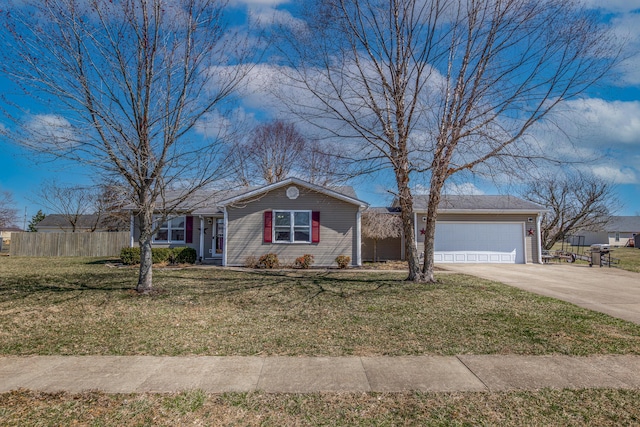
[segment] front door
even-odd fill
[[[223,250],[224,246],[224,218],[215,218],[214,221],[213,232],[212,253],[213,257],[222,257]]]

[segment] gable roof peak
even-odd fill
[[[320,186],[295,177],[289,177],[284,180],[258,187],[239,194],[221,201],[217,204],[222,207],[253,197],[284,187],[291,185],[297,185],[319,193],[327,195],[343,201],[363,207],[367,207],[368,203],[358,199],[356,194],[352,187],[348,186],[329,188],[331,187]]]

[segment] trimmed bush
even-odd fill
[[[121,249],[120,258],[124,265],[135,265],[140,263],[140,247],[125,247]]]
[[[308,269],[313,264],[314,260],[314,259],[313,255],[308,254],[304,254],[303,256],[296,258],[295,263],[296,264],[294,264],[296,268]]]
[[[172,255],[172,249],[168,248],[152,248],[152,260],[153,264],[170,263]]]
[[[197,256],[195,249],[186,247],[180,247],[178,248],[152,248],[152,260],[153,264],[173,263],[190,263],[192,264],[196,262]],[[141,252],[139,247],[126,247],[121,249],[120,258],[124,265],[135,265],[140,264]]]
[[[260,257],[258,263],[258,267],[261,268],[271,269],[278,268],[280,265],[279,260],[277,254],[273,253],[269,253]]]
[[[173,258],[175,263],[182,264],[194,264],[197,259],[197,253],[195,249],[187,247],[177,247],[173,249]]]
[[[344,269],[348,267],[350,263],[351,259],[349,256],[339,255],[341,256],[336,257],[335,261],[340,269]]]

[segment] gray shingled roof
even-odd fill
[[[640,216],[611,216],[606,226],[606,231],[615,232],[623,232],[640,233]]]
[[[222,209],[219,205],[220,202],[224,201],[247,194],[265,187],[266,186],[246,187],[230,190],[203,189],[196,192],[179,204],[176,210],[197,214],[206,215],[216,213],[222,213]],[[349,186],[334,186],[326,188],[350,198],[357,199],[356,193],[353,187]],[[182,194],[178,191],[168,191],[165,195],[166,200],[170,201],[181,198]],[[127,210],[135,210],[135,205],[129,204],[122,209]],[[172,204],[169,201],[168,205]]]
[[[438,210],[441,211],[474,210],[489,211],[507,211],[530,212],[538,212],[547,210],[543,206],[513,196],[505,195],[444,195],[441,199]],[[414,211],[426,211],[428,198],[419,196],[414,198]]]
[[[43,228],[43,227],[65,229],[71,228],[71,224],[65,215],[57,214],[48,215],[36,225],[36,228]],[[128,228],[128,223],[106,216],[102,218],[96,228],[101,229],[117,228],[124,229]],[[90,214],[88,215],[79,215],[76,224],[76,229],[93,229],[98,219],[98,215]]]

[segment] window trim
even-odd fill
[[[158,227],[154,233],[152,239],[152,243],[163,244],[186,244],[187,228],[187,220],[186,215],[180,215],[172,217],[167,217],[163,223],[166,222],[167,226],[166,228],[162,227]],[[173,230],[183,230],[184,239],[180,240],[172,240],[171,238]],[[172,221],[179,218],[183,218],[184,227],[172,229]],[[157,234],[162,230],[167,230],[167,240],[160,240],[156,238]],[[154,224],[155,224],[164,217],[160,215],[154,215]]]
[[[281,244],[311,244],[313,240],[313,214],[311,210],[273,210],[272,216],[271,237],[271,242]],[[289,226],[290,240],[276,240],[276,219],[277,213],[289,213],[291,221]],[[298,226],[298,230],[303,227],[308,227],[308,240],[305,241],[301,240],[295,240],[295,231],[296,227],[295,222],[295,213],[307,213],[309,221],[308,226]]]

